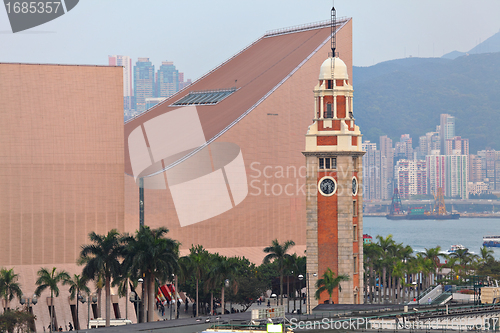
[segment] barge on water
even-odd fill
[[[454,220],[460,218],[460,214],[456,213],[447,213],[446,211],[442,189],[443,188],[438,188],[437,194],[434,195],[435,203],[432,211],[425,211],[425,207],[414,207],[409,209],[407,213],[402,210],[402,206],[400,196],[397,188],[395,188],[393,197],[392,198],[390,213],[386,215],[386,218],[392,220]]]

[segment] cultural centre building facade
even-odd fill
[[[181,251],[186,251],[194,244],[200,244],[210,251],[229,256],[244,256],[257,263],[263,259],[262,249],[274,239],[295,241],[297,254],[303,255],[306,248],[306,163],[303,155],[306,131],[312,122],[315,103],[313,90],[318,81],[319,70],[330,49],[330,21],[269,32],[240,52],[175,95],[123,125],[123,76],[121,67],[23,64],[0,63],[0,103],[3,119],[1,124],[0,195],[0,267],[15,267],[25,294],[30,298],[35,288],[36,272],[42,267],[64,269],[72,274],[81,274],[81,268],[75,264],[82,244],[88,243],[88,232],[105,233],[114,228],[122,232],[134,233],[141,222],[154,228],[164,226],[170,230],[168,236],[182,243]],[[336,28],[337,49],[352,81],[352,19],[339,19]],[[68,301],[67,288],[61,288],[61,295],[54,304],[58,326],[73,321],[75,301]],[[33,310],[39,332],[50,323],[46,292]],[[125,299],[114,296],[113,316],[135,318],[132,306],[125,307]],[[79,315],[81,323],[87,321],[87,308],[80,306]]]

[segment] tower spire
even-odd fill
[[[336,33],[335,35],[336,27],[336,11],[334,6],[332,6],[331,13],[331,43],[332,57],[335,57],[336,43]]]

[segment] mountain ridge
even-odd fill
[[[414,147],[418,146],[418,138],[428,132],[433,132],[438,124],[440,114],[447,113],[456,117],[456,135],[469,139],[471,153],[489,147],[500,150],[500,133],[496,133],[500,125],[500,52],[495,53],[471,54],[453,59],[439,58],[410,58],[391,60],[368,67],[353,67],[353,83],[355,92],[354,113],[366,141],[378,142],[381,135],[387,135],[395,141],[399,140],[400,135],[409,133],[412,137]]]
[[[500,31],[498,32],[468,51],[466,52],[457,51],[457,50],[447,53],[440,58],[451,59],[452,60],[464,55],[469,54],[493,53],[500,52]]]

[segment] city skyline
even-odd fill
[[[157,66],[167,58],[183,69],[186,77],[197,78],[233,55],[269,30],[327,20],[332,1],[323,0],[313,3],[301,0],[289,1],[286,7],[279,1],[268,2],[260,1],[235,3],[224,0],[207,3],[199,3],[172,1],[157,2],[147,1],[140,2],[120,1],[120,5],[111,1],[88,1],[82,2],[68,14],[38,27],[15,34],[11,32],[6,13],[0,9],[0,43],[11,46],[0,51],[0,62],[54,63],[71,64],[106,64],[105,57],[110,54],[124,54],[134,59],[147,56]],[[338,16],[353,17],[354,50],[353,59],[355,66],[369,66],[387,60],[408,57],[439,57],[454,50],[467,51],[499,31],[500,26],[495,15],[500,9],[500,2],[491,0],[473,1],[439,1],[402,2],[394,0],[377,3],[365,0],[355,2],[335,1]],[[165,13],[177,13],[166,20]]]
[[[413,149],[413,138],[408,134],[400,134],[400,142],[395,142],[393,148],[393,141],[386,136],[379,136],[380,149],[377,149],[377,143],[367,140],[363,142],[362,148],[366,153],[363,157],[364,168],[363,173],[365,179],[364,192],[366,199],[373,200],[387,200],[392,197],[394,189],[398,188],[400,197],[406,199],[417,196],[433,195],[441,187],[445,196],[466,199],[472,194],[476,195],[496,193],[500,192],[500,152],[485,146],[473,153],[469,152],[469,139],[461,137],[455,130],[455,117],[442,113],[435,132],[429,132],[419,136],[418,144]]]

